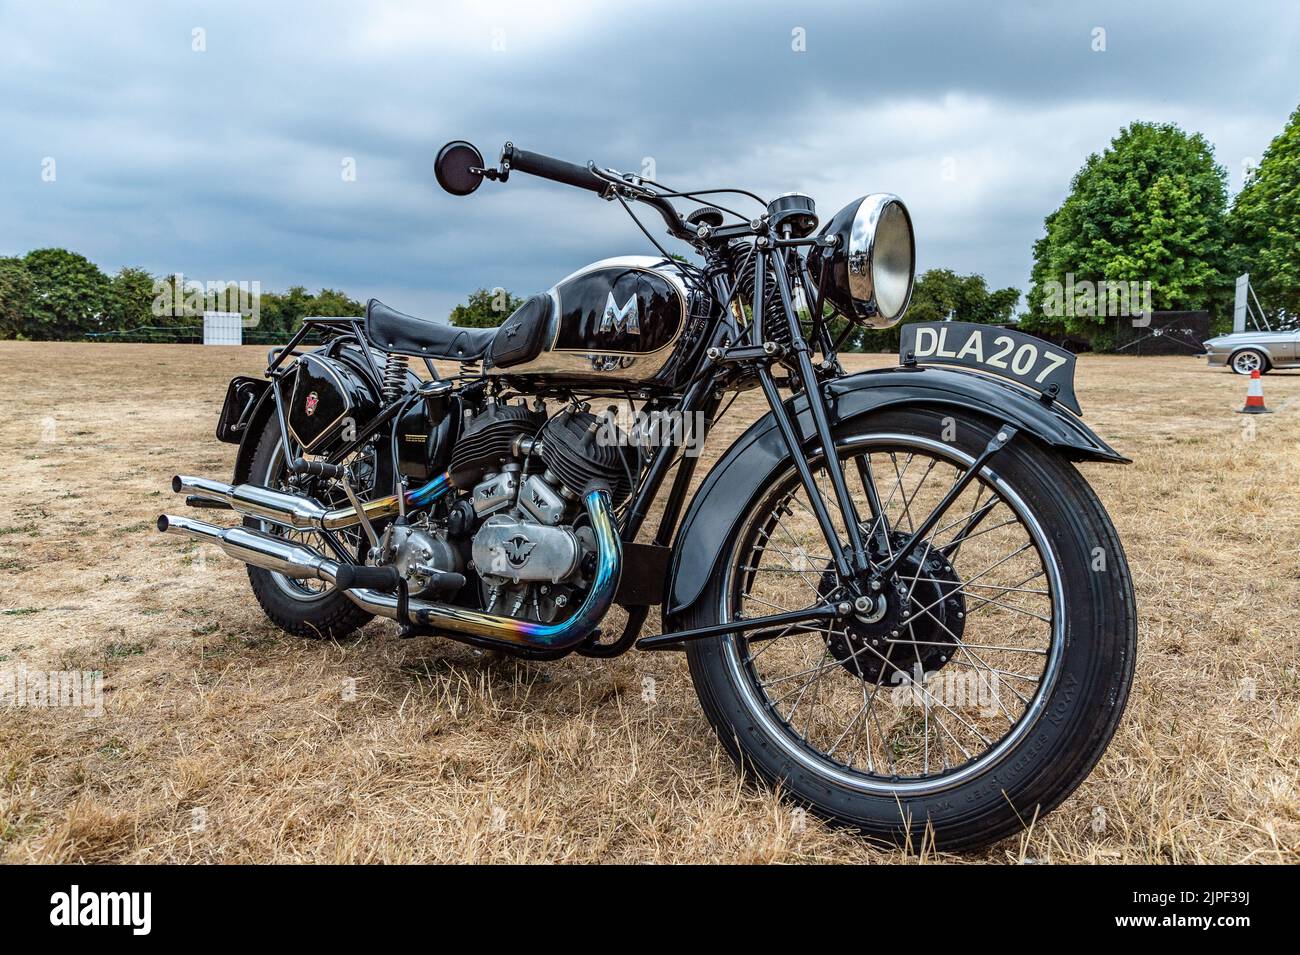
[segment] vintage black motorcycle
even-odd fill
[[[339,639],[378,615],[396,620],[404,637],[439,635],[533,659],[615,656],[629,650],[685,650],[699,699],[722,744],[740,765],[800,805],[879,840],[960,850],[1007,837],[1062,802],[1090,772],[1116,730],[1132,680],[1136,635],[1134,595],[1122,548],[1106,512],[1072,462],[1126,462],[1076,416],[1072,356],[1015,330],[954,322],[904,325],[899,366],[846,376],[836,354],[861,327],[886,328],[900,321],[913,293],[914,239],[910,214],[897,196],[876,193],[851,202],[821,227],[811,198],[794,192],[769,201],[741,189],[675,190],[644,177],[561,161],[506,144],[494,168],[467,142],[445,145],[434,164],[438,182],[455,196],[522,172],[593,192],[624,207],[660,254],[605,259],[578,270],[489,329],[460,328],[403,314],[371,299],[364,318],[311,318],[270,360],[264,377],[231,381],[216,437],[240,444],[232,483],[177,475],[172,486],[192,507],[232,509],[245,519],[235,528],[164,514],[158,529],[210,543],[247,564],[252,589],[269,619],[290,633]],[[740,390],[760,388],[770,409],[731,444],[692,492],[698,446]],[[670,256],[635,215],[633,202],[652,208],[696,257]],[[601,633],[616,604],[627,611],[621,634]],[[757,207],[748,217],[714,200],[727,193]],[[658,607],[664,632],[641,635],[650,608]],[[459,362],[459,374],[440,378],[433,360]]]

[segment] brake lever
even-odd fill
[[[620,173],[616,170],[599,168],[593,165],[589,166],[593,174],[610,185],[602,197],[608,200],[615,198],[616,192],[626,199],[645,202],[657,211],[668,225],[670,234],[680,239],[689,241],[695,238],[695,232],[686,223],[671,203],[652,188],[644,185],[640,177],[633,173]]]

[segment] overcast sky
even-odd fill
[[[1280,2],[862,2],[803,4],[621,3],[174,2],[0,2],[0,255],[57,245],[82,252],[110,272],[127,264],[207,280],[261,281],[263,289],[330,286],[438,317],[478,285],[532,294],[596,257],[647,250],[647,244],[619,208],[589,194],[521,175],[458,199],[437,190],[431,161],[444,140],[468,138],[493,162],[503,141],[576,161],[635,171],[652,158],[659,180],[679,187],[740,186],[768,196],[795,189],[813,195],[823,218],[866,191],[896,191],[913,210],[920,266],[981,272],[995,285],[1027,286],[1032,244],[1083,161],[1131,120],[1172,121],[1208,137],[1236,192],[1246,160],[1258,158],[1300,100],[1300,3]]]

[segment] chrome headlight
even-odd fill
[[[808,256],[809,268],[816,283],[825,290],[826,297],[842,314],[875,328],[887,328],[902,320],[912,295],[915,265],[914,237],[910,216],[903,202],[895,194],[870,194],[851,203],[837,213],[823,229],[821,235],[837,235],[837,244],[832,247],[815,246]]]

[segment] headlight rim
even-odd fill
[[[893,327],[905,317],[914,291],[916,266],[915,234],[910,212],[900,197],[891,193],[872,193],[855,200],[836,213],[822,230],[822,235],[833,234],[839,237],[839,243],[831,248],[815,247],[809,254],[809,265],[819,284],[824,285],[827,299],[846,317],[872,328],[881,329]],[[907,252],[909,265],[906,289],[901,297],[901,306],[887,317],[882,311],[876,270],[881,220],[891,206],[897,207],[906,228]],[[828,267],[832,270],[828,280],[821,271]]]

